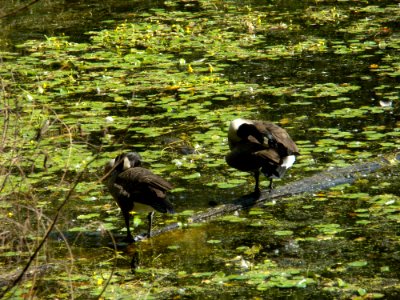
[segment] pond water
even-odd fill
[[[0,170],[1,268],[0,287],[3,292],[25,265],[61,207],[56,226],[30,267],[31,273],[4,296],[13,299],[26,298],[55,299],[85,298],[124,299],[135,295],[137,299],[260,299],[264,298],[291,299],[399,299],[400,254],[399,227],[400,218],[399,167],[395,164],[375,173],[359,177],[356,182],[313,193],[302,194],[196,224],[188,222],[189,217],[216,204],[230,203],[253,189],[252,176],[227,167],[224,157],[228,150],[227,129],[230,120],[237,117],[269,120],[285,127],[300,148],[300,156],[284,178],[275,182],[278,187],[320,172],[386,157],[390,160],[399,149],[400,4],[392,1],[69,1],[43,1],[0,20],[3,30],[0,34],[1,125]],[[104,164],[122,151],[139,151],[149,169],[173,183],[170,199],[178,213],[172,216],[156,214],[155,227],[159,228],[178,221],[183,227],[129,246],[120,242],[125,233],[120,211],[101,182]],[[137,213],[134,217],[135,233],[143,232],[146,227],[145,216]],[[12,1],[3,7],[0,16],[12,11],[24,1]],[[265,189],[270,183],[263,177],[262,185]]]

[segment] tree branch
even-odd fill
[[[32,1],[23,6],[20,7],[15,9],[10,12],[0,16],[0,19],[15,15],[19,12],[40,1],[41,0],[32,0]]]

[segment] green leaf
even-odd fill
[[[356,261],[348,263],[348,266],[353,267],[363,267],[369,264],[368,263],[367,261]]]

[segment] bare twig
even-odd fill
[[[11,16],[15,15],[21,11],[36,3],[40,1],[41,0],[32,0],[32,1],[23,6],[19,7],[15,9],[10,12],[0,16],[0,19]]]
[[[72,186],[62,202],[58,208],[54,217],[44,236],[39,244],[36,248],[18,277],[4,290],[0,294],[0,298],[2,298],[13,288],[19,283],[29,268],[31,264],[43,246],[45,242],[48,238],[51,232],[54,228],[56,224],[61,212],[63,208],[68,202],[72,195],[82,176],[86,170],[87,166],[88,166],[92,163],[98,158],[99,154],[97,154],[92,160],[88,162],[85,169],[80,172],[77,176]]]
[[[111,272],[102,290],[98,296],[97,295],[97,299],[102,299],[102,296],[105,291],[110,283],[116,268],[117,260],[117,256],[118,254],[117,249],[117,245],[113,235],[111,232],[107,231],[112,240],[113,245],[114,249],[114,263],[112,267]]]

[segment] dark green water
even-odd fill
[[[15,289],[14,298],[87,298],[98,296],[110,277],[104,299],[121,299],[135,295],[139,299],[232,299],[266,298],[289,299],[365,299],[372,298],[397,299],[399,295],[399,168],[395,166],[347,185],[309,195],[298,196],[198,225],[187,225],[187,217],[209,207],[209,202],[228,203],[253,190],[252,176],[228,168],[223,158],[228,150],[226,134],[229,121],[236,117],[270,120],[286,128],[298,145],[301,154],[285,178],[276,182],[277,186],[335,167],[347,166],[398,152],[400,135],[399,112],[399,6],[391,1],[247,1],[135,1],[40,1],[28,10],[2,19],[0,63],[2,130],[2,145],[0,149],[0,216],[2,224],[0,262],[5,274],[12,274],[17,266],[23,266],[43,234],[79,172],[84,170],[83,177],[57,222],[60,233],[54,233],[39,255],[36,265],[51,264],[50,271],[23,282]],[[185,228],[127,247],[120,244],[118,255],[112,249],[111,231],[120,240],[124,225],[117,206],[99,181],[105,161],[128,149],[139,151],[150,169],[171,181],[176,188],[169,196],[179,214],[175,216],[157,216],[156,227],[178,220]],[[144,215],[139,215],[136,233],[146,229]],[[48,130],[36,138],[46,119],[50,125]],[[10,11],[18,2],[6,4],[1,13]],[[132,257],[140,267],[131,273]]]

